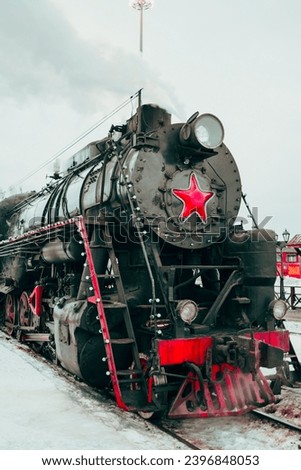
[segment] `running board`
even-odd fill
[[[240,415],[248,412],[258,407],[275,402],[275,397],[265,377],[260,370],[254,377],[251,373],[244,373],[238,368],[231,371],[225,371],[222,379],[215,382],[210,382],[206,380],[201,384],[193,372],[190,372],[181,387],[172,405],[168,414],[168,418],[195,418],[218,417]]]
[[[50,340],[50,334],[48,333],[31,333],[21,332],[21,338],[20,338],[22,342],[49,342]]]

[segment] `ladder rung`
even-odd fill
[[[252,301],[249,298],[245,297],[235,297],[237,298],[233,298],[230,300],[237,302],[237,303],[242,305],[244,304],[248,304]]]
[[[103,303],[103,307],[106,309],[123,308],[127,307],[126,306],[126,304],[120,302],[116,302],[111,304],[109,303]]]
[[[135,343],[135,340],[131,338],[121,338],[117,339],[111,339],[111,343],[114,344],[131,344]]]
[[[127,369],[123,370],[117,370],[116,373],[118,375],[125,376],[129,376],[135,374],[135,375],[142,374],[142,372],[141,370],[133,369]]]
[[[153,308],[153,305],[149,304],[138,304],[140,305],[136,305],[135,308],[148,309]],[[156,308],[166,308],[166,305],[162,304],[156,304]]]
[[[142,382],[144,380],[141,376],[140,378],[124,379],[119,379],[119,383],[125,384],[126,383],[135,383]]]
[[[103,243],[105,244],[100,244],[96,245],[90,244],[90,249],[101,248],[111,248],[112,246],[112,244],[110,243]]]
[[[117,275],[103,274],[99,274],[98,273],[97,278],[102,278],[113,279],[121,276]]]

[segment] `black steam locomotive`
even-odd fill
[[[289,349],[289,333],[280,325],[287,308],[282,300],[274,301],[276,246],[274,232],[257,229],[247,231],[235,223],[242,197],[240,176],[235,160],[223,142],[224,132],[221,122],[214,115],[194,113],[185,123],[172,124],[170,114],[156,105],[142,105],[124,125],[112,126],[107,137],[90,144],[73,156],[63,174],[55,174],[52,183],[38,193],[8,198],[0,204],[2,240],[0,244],[0,289],[2,301],[1,318],[7,332],[56,358],[62,366],[93,386],[113,391],[119,408],[138,412],[146,419],[165,412],[172,418],[237,415],[274,401],[274,392],[260,368],[282,368],[284,355]]]

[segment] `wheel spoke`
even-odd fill
[[[6,295],[5,302],[5,319],[6,329],[8,334],[12,334],[14,327],[17,323],[17,309],[16,300],[15,295],[10,293]]]
[[[29,303],[29,298],[28,294],[25,291],[21,294],[19,304],[19,308],[20,326],[23,327],[27,327],[31,326],[32,320],[32,314]]]

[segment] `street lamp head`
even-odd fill
[[[140,51],[142,54],[143,50],[143,11],[151,8],[153,4],[153,0],[131,0],[129,4],[132,7],[139,11],[140,11]]]
[[[142,10],[140,9],[146,10],[152,7],[154,2],[153,0],[131,0],[130,2],[130,6],[138,10]]]
[[[285,243],[288,243],[290,236],[290,234],[287,230],[286,228],[282,235],[283,237],[283,239]]]

